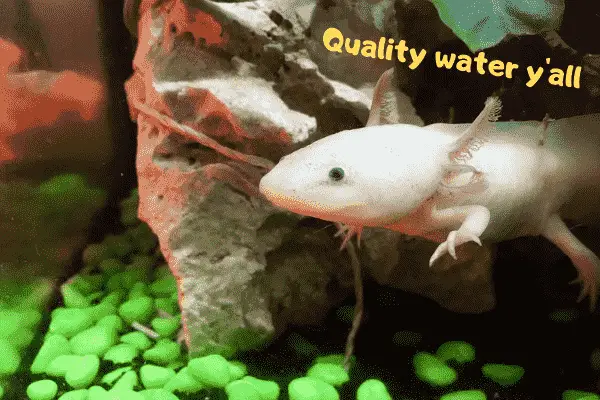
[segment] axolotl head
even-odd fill
[[[435,193],[444,175],[443,167],[448,161],[448,141],[442,136],[413,125],[377,125],[341,132],[325,137],[282,158],[278,164],[261,179],[259,190],[274,205],[299,214],[330,221],[362,226],[381,226],[395,222],[409,214]]]

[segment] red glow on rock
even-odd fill
[[[221,24],[211,15],[200,10],[194,9],[188,6],[181,0],[173,0],[162,6],[162,12],[165,17],[163,32],[163,37],[166,45],[171,46],[175,35],[185,32],[190,32],[193,36],[196,42],[201,39],[208,45],[222,45],[225,41]]]
[[[8,144],[8,138],[30,129],[53,126],[62,117],[68,113],[74,114],[84,121],[90,121],[99,117],[104,101],[104,91],[102,83],[95,79],[70,71],[57,72],[41,71],[16,72],[24,60],[23,51],[10,41],[0,39],[0,51],[3,55],[0,65],[0,162],[12,160],[19,156],[12,153]]]

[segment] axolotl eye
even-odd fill
[[[335,181],[339,181],[343,179],[345,174],[344,170],[343,169],[338,167],[333,167],[329,172],[329,178]]]

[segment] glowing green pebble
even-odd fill
[[[48,365],[58,356],[70,353],[69,341],[64,336],[56,334],[51,334],[46,337],[30,368],[31,374],[38,374],[43,373]]]
[[[200,391],[206,387],[200,381],[193,377],[189,371],[189,367],[184,367],[172,378],[164,385],[164,389],[171,392],[175,391],[179,391],[185,393],[194,393]]]
[[[129,363],[137,356],[138,352],[137,348],[130,344],[122,343],[116,345],[112,347],[104,354],[103,359],[110,361],[116,364],[120,364]]]
[[[110,315],[114,315],[117,313],[117,309],[115,305],[109,303],[104,300],[102,302],[87,309],[91,315],[95,323],[103,318]]]
[[[122,319],[117,315],[112,314],[114,315],[108,315],[104,317],[103,317],[97,322],[97,326],[104,326],[109,328],[116,332],[116,333],[121,332],[125,329],[124,323]]]
[[[102,377],[101,382],[106,384],[111,385],[121,377],[127,372],[132,370],[132,369],[132,366],[122,367],[114,370],[106,374]]]
[[[176,314],[179,310],[177,303],[172,300],[168,298],[156,298],[154,301],[156,310],[161,310],[168,313],[172,315]]]
[[[319,379],[330,384],[334,386],[339,386],[349,381],[349,377],[348,374],[341,365],[337,364],[317,363],[310,368],[307,373],[307,376]]]
[[[63,309],[52,317],[49,327],[49,332],[53,333],[57,333],[69,338],[86,329],[93,325],[94,321],[92,314],[88,310],[77,308],[66,308],[68,309]]]
[[[85,355],[76,363],[72,364],[65,374],[65,379],[68,384],[75,389],[81,389],[89,386],[98,374],[100,363],[98,356],[94,355]]]
[[[78,275],[73,278],[70,283],[82,293],[88,295],[96,291],[101,290],[104,282],[104,277],[99,274],[94,274],[92,275]]]
[[[331,355],[320,356],[315,359],[314,364],[324,363],[325,364],[332,364],[343,365],[345,357],[343,354],[329,354]]]
[[[120,273],[122,287],[126,289],[131,291],[135,284],[146,279],[147,272],[140,268],[133,268],[129,265],[126,270]]]
[[[437,349],[436,354],[437,358],[444,362],[451,360],[461,364],[470,362],[475,360],[475,348],[468,343],[460,341],[451,341],[443,344]]]
[[[279,386],[276,382],[272,381],[264,380],[260,379],[250,376],[246,376],[240,381],[244,381],[253,385],[256,390],[260,393],[261,400],[277,400],[279,396],[280,392]]]
[[[563,392],[562,396],[562,400],[600,400],[600,396],[599,395],[594,393],[576,390],[567,390]]]
[[[31,344],[35,336],[34,332],[28,329],[23,329],[18,332],[12,337],[5,339],[13,346],[19,350],[23,349]]]
[[[117,333],[112,328],[104,326],[94,326],[79,333],[70,339],[70,348],[73,353],[79,355],[86,355],[91,354],[101,356],[111,347],[117,342]]]
[[[487,398],[484,392],[479,390],[462,390],[464,391],[459,391],[448,393],[442,396],[441,396],[440,400],[486,400]]]
[[[58,386],[53,380],[45,379],[47,380],[42,380],[31,383],[26,389],[26,393],[29,399],[34,400],[49,400],[54,399],[58,391]]]
[[[511,386],[517,383],[521,379],[525,372],[523,368],[517,365],[496,364],[488,363],[481,368],[483,375],[502,386]]]
[[[179,329],[181,325],[181,321],[180,317],[174,317],[170,318],[155,318],[151,321],[151,325],[155,332],[157,332],[160,336],[165,337],[170,337],[174,335]]]
[[[11,310],[2,310],[0,313],[0,337],[5,338],[11,337],[17,333],[22,327],[22,316],[18,312]]]
[[[207,386],[224,388],[230,381],[229,363],[222,355],[214,354],[198,358],[194,358],[188,362],[189,371],[192,375],[194,377]]]
[[[67,371],[71,365],[78,363],[82,356],[77,355],[65,354],[57,357],[49,363],[45,370],[46,374],[53,377],[64,377]]]
[[[86,296],[86,297],[89,302],[92,303],[97,300],[101,299],[104,295],[104,293],[102,292],[94,292]]]
[[[225,387],[225,391],[228,396],[228,400],[262,400],[259,391],[250,383],[246,381],[241,380],[237,380],[227,384]]]
[[[361,384],[357,390],[357,400],[393,400],[387,389],[384,383],[379,380],[375,379],[368,379]]]
[[[26,309],[18,311],[21,319],[20,324],[24,327],[30,328],[36,326],[40,322],[42,318],[42,314],[40,311],[33,309]]]
[[[247,374],[247,369],[246,365],[241,362],[237,361],[230,361],[229,364],[229,369],[230,379],[233,380],[237,380],[242,378],[243,377]]]
[[[318,379],[307,377],[293,379],[288,386],[289,400],[339,400],[340,398],[338,393],[335,388],[331,385]]]
[[[19,367],[21,363],[21,357],[19,353],[16,348],[12,345],[5,339],[0,339],[0,375],[11,375],[15,373]]]
[[[140,379],[145,388],[149,389],[156,388],[161,388],[171,379],[177,374],[171,369],[149,364],[145,364],[140,369]]]
[[[147,296],[142,296],[134,299],[131,299],[123,303],[119,308],[119,315],[129,324],[135,321],[144,324],[148,322],[154,313],[154,303],[153,299]]]
[[[58,400],[87,400],[88,394],[88,390],[86,389],[80,389],[78,390],[74,390],[67,392],[60,396]]]
[[[109,304],[115,307],[119,306],[125,297],[125,293],[123,291],[119,290],[115,290],[110,293],[106,296],[104,298],[101,303]]]
[[[121,336],[120,341],[124,343],[132,345],[139,350],[145,350],[149,349],[152,345],[152,343],[148,336],[141,332],[137,331],[133,332]]]
[[[124,272],[119,272],[112,275],[111,275],[107,281],[106,286],[106,288],[110,291],[120,291],[124,289],[124,287],[122,283],[122,273]]]
[[[177,396],[164,389],[160,388],[159,389],[153,388],[155,389],[147,389],[139,392],[143,397],[144,400],[180,400]]]
[[[458,376],[455,370],[447,365],[436,357],[431,354],[424,352],[418,352],[413,358],[413,365],[416,376],[421,380],[433,386],[447,386],[455,382]]]
[[[179,344],[175,342],[166,339],[162,339],[157,342],[155,346],[147,350],[143,354],[143,358],[148,361],[153,362],[160,364],[167,364],[177,359],[181,354],[181,348]]]
[[[63,284],[60,290],[62,295],[64,304],[68,308],[83,308],[88,307],[91,305],[90,301],[71,284]]]
[[[88,395],[87,400],[113,400],[109,394],[107,390],[100,386],[93,386],[88,389]]]
[[[170,275],[159,279],[155,281],[150,285],[150,289],[151,293],[158,297],[167,296],[177,292],[177,287],[176,278],[172,275]]]
[[[133,390],[138,383],[138,377],[135,371],[131,370],[126,372],[118,379],[114,385],[112,390]]]
[[[130,299],[132,299],[140,297],[148,296],[149,292],[148,286],[143,282],[136,282],[132,287],[129,292],[128,297]]]
[[[113,389],[108,392],[110,400],[145,400],[145,397],[140,393],[142,392],[137,392],[133,390],[125,389],[121,389],[117,390]]]

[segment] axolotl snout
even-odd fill
[[[552,121],[496,122],[502,106],[497,98],[489,98],[482,111],[472,124],[434,124],[423,127],[405,124],[375,124],[382,119],[374,115],[385,111],[382,98],[389,76],[382,76],[377,85],[368,125],[362,128],[344,131],[323,138],[284,157],[261,180],[259,190],[273,204],[299,214],[345,224],[345,242],[355,234],[359,237],[363,227],[380,227],[431,240],[440,244],[430,259],[430,265],[447,252],[456,259],[456,247],[467,242],[496,242],[524,236],[544,236],[568,256],[577,269],[582,286],[581,298],[589,294],[591,308],[595,307],[600,270],[600,259],[571,233],[567,224],[600,224],[600,113]]]

